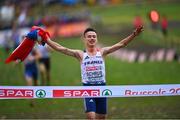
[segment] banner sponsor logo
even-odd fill
[[[106,90],[103,90],[102,95],[103,96],[112,96],[112,91],[108,89],[104,89]]]
[[[96,89],[92,90],[86,89],[88,90],[84,89],[86,90],[53,90],[53,97],[85,97],[88,96],[86,97],[100,96],[100,90]]]
[[[4,97],[9,98],[33,98],[33,94],[34,96],[33,91],[32,89],[0,89],[0,98],[6,98]]]
[[[40,98],[44,98],[46,95],[46,94],[45,90],[40,89],[36,91],[36,97]]]

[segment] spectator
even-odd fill
[[[4,40],[3,41],[3,46],[5,50],[6,53],[9,54],[9,52],[12,46],[12,42],[10,38],[10,35],[8,31],[5,31],[3,35]]]
[[[12,31],[11,40],[12,38],[13,44],[13,49],[16,49],[20,43],[20,34],[18,28],[17,29],[16,25],[14,25]]]
[[[4,28],[9,27],[11,27],[15,14],[15,9],[14,5],[9,2],[11,1],[6,0],[5,3],[5,5],[1,7],[0,11],[1,23],[0,25]]]
[[[141,26],[143,25],[143,21],[141,17],[142,16],[137,15],[134,20],[134,28],[138,28],[136,27]]]
[[[167,31],[168,32],[167,30],[168,26],[168,22],[166,16],[163,16],[161,22],[161,27],[162,33],[165,37],[166,36],[168,35]]]

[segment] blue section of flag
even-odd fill
[[[33,40],[37,40],[37,36],[38,30],[34,30],[30,31],[27,35],[27,37]]]

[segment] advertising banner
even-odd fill
[[[180,84],[168,84],[164,85],[131,85],[111,86],[0,86],[0,99],[26,99],[45,98],[77,98],[96,97],[137,97],[156,96],[175,96],[180,95]]]

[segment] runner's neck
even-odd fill
[[[88,55],[92,56],[96,55],[97,51],[97,48],[95,47],[91,48],[87,48],[87,51]]]

